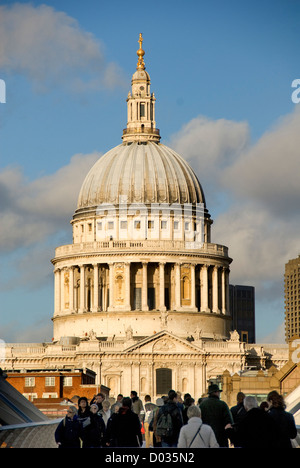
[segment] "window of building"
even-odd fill
[[[108,224],[108,229],[110,230],[114,229],[114,222],[113,221],[109,221]]]
[[[140,103],[140,117],[145,117],[145,103]]]
[[[175,219],[174,224],[174,230],[178,230],[179,228],[179,221],[176,221]]]
[[[43,393],[42,398],[58,398],[58,394],[56,393],[45,392],[47,393]]]
[[[121,229],[127,229],[127,221],[121,221],[120,226]]]
[[[66,376],[63,379],[63,386],[72,386],[72,379],[73,381],[72,377]]]
[[[25,387],[34,387],[35,385],[35,377],[25,377]]]
[[[148,220],[148,229],[154,229],[154,221],[152,220]]]
[[[167,221],[163,220],[162,222],[161,220],[161,229],[167,229]]]
[[[102,230],[102,222],[98,222],[97,225],[98,230]]]
[[[89,233],[90,232],[92,231],[92,223],[89,223],[88,226]]]
[[[189,222],[185,222],[185,229],[187,232],[190,228],[190,223]]]
[[[141,227],[141,221],[140,220],[136,220],[135,222],[134,220],[134,228],[136,229],[140,229]]]
[[[46,378],[45,376],[45,386],[55,386],[55,377],[51,376],[47,376]]]
[[[30,401],[32,401],[37,398],[38,398],[38,397],[37,393],[23,393],[22,395]]]

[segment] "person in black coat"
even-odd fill
[[[111,416],[107,429],[106,440],[106,445],[114,447],[140,447],[142,444],[141,424],[138,415],[132,411],[132,403],[131,398],[125,397],[118,412]]]
[[[78,412],[77,414],[78,418],[80,421],[81,422],[90,416],[90,409],[87,398],[85,397],[80,397],[78,401]]]
[[[259,408],[256,398],[252,396],[246,396],[244,400],[244,406],[247,412],[243,419],[238,424],[236,432],[236,439],[239,443],[234,445],[243,448],[261,448],[263,449],[276,448],[277,432],[270,415],[266,411]]]
[[[286,407],[284,401],[283,397],[276,391],[272,391],[267,395],[267,400],[270,405],[268,412],[272,419],[276,423],[277,433],[277,448],[292,448],[291,439],[295,439],[297,435],[297,430],[294,419],[293,415],[285,410]]]
[[[81,443],[82,429],[77,414],[77,410],[75,406],[70,406],[67,411],[67,415],[59,424],[55,432],[55,440],[58,445],[58,448],[81,448]]]
[[[95,403],[90,406],[90,412],[89,417],[82,421],[82,442],[83,440],[82,448],[98,448],[103,446],[105,434],[105,425],[104,421],[102,417],[98,412],[98,405]]]
[[[183,425],[182,413],[177,403],[177,393],[173,390],[168,391],[168,399],[166,403],[160,409],[157,416],[156,429],[158,435],[160,435],[159,424],[160,426],[160,419],[164,414],[168,414],[171,416],[172,424],[171,435],[161,435],[161,447],[177,447],[180,430]]]

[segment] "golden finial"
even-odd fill
[[[140,33],[139,36],[139,41],[140,46],[137,52],[138,58],[137,66],[137,70],[140,69],[144,70],[145,69],[145,65],[143,57],[145,53],[143,49],[142,48],[142,41],[143,43],[142,33]]]

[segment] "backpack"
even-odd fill
[[[158,419],[156,428],[156,432],[159,437],[168,438],[172,437],[173,433],[173,423],[171,415],[169,412],[163,412]]]

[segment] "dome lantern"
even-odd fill
[[[138,57],[137,68],[132,77],[131,88],[131,92],[128,93],[127,104],[127,128],[123,130],[123,134],[122,138],[124,143],[141,142],[147,142],[149,141],[160,142],[160,134],[159,129],[156,128],[155,115],[155,98],[154,93],[150,94],[150,77],[146,70],[144,59],[145,52],[142,48],[143,39],[141,33],[138,40],[140,46],[137,52]]]

